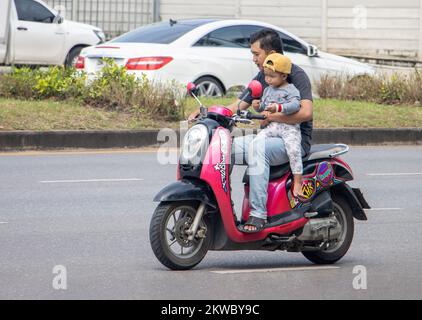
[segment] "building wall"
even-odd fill
[[[156,20],[209,17],[216,18],[235,18],[260,20],[282,27],[324,50],[335,53],[354,55],[382,57],[387,56],[397,56],[422,61],[422,0],[260,0],[98,0],[44,0],[52,6],[63,5],[67,10],[67,17],[81,22],[93,24],[102,28],[110,38]],[[158,11],[158,15],[153,13],[155,7]]]
[[[322,49],[337,53],[376,56],[399,56],[422,59],[422,0],[416,0],[277,0],[237,0],[227,1],[219,0],[212,2],[205,0],[160,0],[160,15],[163,20],[171,18],[175,19],[199,17],[238,18],[261,20],[282,27],[309,42],[318,46]]]
[[[153,22],[153,18],[154,0],[42,0],[55,9],[60,9],[65,18],[72,20],[97,26],[104,30],[108,38],[112,38],[142,25],[148,24]]]
[[[421,13],[422,1],[418,0],[402,0],[398,1],[388,0],[368,0],[364,1],[354,0],[328,0],[327,43],[327,50],[335,52],[345,52],[381,55],[390,55],[414,57],[418,57],[422,58],[420,47],[420,41],[422,33],[422,17]]]

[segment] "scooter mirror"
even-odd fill
[[[199,103],[200,107],[201,114],[205,114],[204,110],[203,110],[204,108],[201,102],[198,98],[198,90],[195,84],[190,82],[187,85],[187,90],[188,94],[192,97]]]
[[[257,99],[261,97],[262,95],[263,89],[262,85],[259,81],[255,80],[253,80],[249,83],[248,88],[250,90],[251,98]]]
[[[189,95],[193,97],[195,95],[197,95],[197,88],[195,84],[191,82],[190,81],[187,85],[187,91]]]

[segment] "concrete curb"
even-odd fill
[[[74,148],[98,149],[113,148],[134,148],[155,146],[168,140],[169,136],[175,137],[179,140],[180,133],[177,131],[164,131],[159,135],[159,130],[139,130],[135,131],[51,131],[47,132],[15,131],[0,132],[0,151],[23,150],[44,150]],[[313,144],[334,143],[342,143],[352,145],[389,145],[394,144],[411,145],[422,144],[422,128],[407,128],[393,129],[371,128],[351,128],[349,129],[314,129],[313,136]],[[161,138],[159,142],[158,137]]]

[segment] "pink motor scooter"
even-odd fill
[[[268,187],[267,216],[268,222],[263,230],[256,233],[242,233],[242,225],[249,218],[249,178],[246,172],[243,180],[245,193],[243,203],[241,222],[235,217],[231,195],[231,152],[232,142],[231,131],[237,123],[251,123],[253,119],[263,119],[263,115],[242,111],[235,114],[223,106],[214,106],[207,109],[201,105],[201,113],[195,125],[190,128],[184,138],[177,173],[177,181],[165,187],[153,198],[159,204],[154,213],[150,225],[150,241],[154,254],[163,265],[174,270],[184,270],[193,268],[204,258],[208,250],[258,250],[300,252],[311,261],[318,264],[331,264],[341,259],[347,252],[351,244],[354,232],[354,219],[368,220],[363,209],[369,207],[360,190],[349,186],[347,182],[353,180],[352,169],[339,156],[347,152],[349,147],[341,144],[325,145],[314,145],[309,153],[303,160],[304,171],[302,188],[306,200],[301,202],[291,196],[292,176],[289,163],[271,168]],[[262,85],[254,80],[248,86],[250,96],[259,99],[262,93]],[[199,101],[195,94],[195,86],[189,83],[188,92]]]

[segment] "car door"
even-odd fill
[[[0,64],[5,63],[7,50],[8,40],[8,33],[10,17],[9,18],[10,10],[10,1],[8,0],[2,0],[4,1],[0,1]]]
[[[196,57],[197,61],[201,61],[198,71],[219,77],[228,90],[233,86],[242,86],[247,84],[254,76],[254,70],[251,62],[252,58],[249,47],[249,41],[245,37],[242,31],[242,26],[229,26],[217,29],[207,34],[194,44],[191,51],[191,56]]]
[[[65,34],[62,24],[55,23],[55,15],[49,9],[39,2],[32,0],[14,0],[16,9],[15,13],[17,18],[12,26],[14,34],[13,40],[14,50],[14,59],[16,63],[53,64],[61,64],[62,53],[65,41]]]

